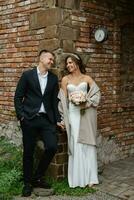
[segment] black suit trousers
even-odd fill
[[[40,179],[45,173],[47,169],[57,150],[57,142],[56,125],[51,123],[48,118],[46,114],[45,115],[37,116],[30,120],[24,119],[23,120],[21,123],[21,127],[23,136],[23,170],[24,184],[29,183],[33,180],[31,179]],[[36,170],[33,178],[33,170],[34,152],[36,144],[37,138],[40,137],[44,144],[45,150],[43,155]]]

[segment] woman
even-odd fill
[[[61,85],[61,89],[59,93],[59,97],[60,101],[59,105],[59,109],[62,114],[63,118],[65,124],[68,137],[68,150],[69,154],[68,167],[68,178],[69,186],[73,188],[78,186],[83,187],[87,186],[91,187],[95,184],[98,184],[97,165],[96,141],[97,123],[97,111],[96,109],[99,103],[100,97],[100,92],[98,87],[91,77],[85,74],[85,69],[81,59],[77,54],[71,54],[66,57],[65,61],[66,67],[68,74],[62,78]]]

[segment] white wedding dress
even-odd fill
[[[68,166],[68,178],[69,186],[73,188],[78,186],[83,187],[87,186],[89,184],[98,184],[97,166],[97,162],[96,147],[92,145],[82,144],[77,142],[78,134],[79,134],[80,114],[80,107],[77,105],[76,107],[73,103],[69,102],[69,122],[71,126],[71,144],[73,151],[72,155],[69,155]],[[79,85],[69,84],[68,83],[67,88],[68,94],[74,91],[77,91],[82,90],[83,92],[87,92],[87,83],[82,81]]]

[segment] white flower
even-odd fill
[[[75,92],[71,92],[69,95],[69,101],[70,101],[76,105],[78,105],[82,103],[86,102],[86,93],[82,91],[73,91]]]

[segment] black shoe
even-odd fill
[[[41,188],[50,189],[51,187],[51,185],[43,180],[41,179],[36,180],[32,181],[32,186],[36,188]]]
[[[25,197],[31,196],[32,190],[32,186],[29,184],[25,184],[22,191],[22,196]]]

